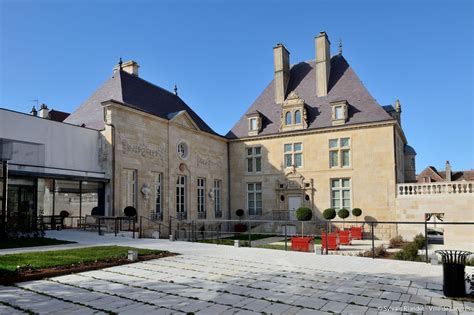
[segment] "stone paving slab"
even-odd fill
[[[441,267],[418,263],[396,262],[355,257],[329,256],[251,248],[236,248],[225,246],[157,240],[117,240],[105,237],[91,236],[86,233],[88,245],[96,245],[101,239],[114,244],[168,250],[181,253],[177,256],[58,277],[46,280],[21,283],[16,287],[0,287],[0,314],[4,309],[16,315],[23,313],[1,303],[9,303],[19,308],[42,314],[91,314],[110,311],[122,314],[184,314],[190,312],[197,314],[326,314],[334,313],[353,314],[385,314],[405,312],[414,313],[426,311],[437,312],[442,306],[472,313],[472,303],[447,299],[443,297],[440,284],[442,272]]]

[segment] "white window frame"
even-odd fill
[[[255,146],[253,147],[247,147],[246,150],[247,157],[246,159],[247,165],[246,163],[247,173],[261,173],[262,171],[262,147],[260,146]],[[260,170],[257,170],[257,160],[261,161],[260,162]],[[257,149],[260,149],[260,153],[257,153]],[[250,165],[251,169],[248,169]]]
[[[263,208],[263,196],[262,192],[263,188],[262,182],[250,182],[246,184],[247,196],[247,209],[249,216],[257,216],[262,214]],[[257,207],[258,200],[258,196],[260,199],[260,207]],[[260,189],[257,189],[257,185],[260,185]],[[251,184],[252,185],[252,189],[250,189]]]
[[[206,179],[201,177],[197,179],[197,212],[200,213],[205,213],[206,211]]]
[[[155,203],[154,207],[155,213],[162,213],[163,211],[163,174],[161,173],[156,172],[155,174],[154,172],[154,197]]]
[[[187,186],[186,188],[187,180],[187,176],[183,175],[179,175],[177,176],[176,187],[176,212],[179,213],[186,213],[187,211]]]
[[[214,191],[214,213],[215,217],[221,217],[222,215],[222,180],[220,180],[216,179],[215,181],[214,179],[214,185],[213,189]]]
[[[351,146],[352,142],[350,137],[342,137],[340,138],[335,138],[329,139],[328,143],[329,153],[329,168],[350,168],[352,164],[351,161],[351,157],[352,153],[351,150]],[[343,161],[344,161],[343,151],[344,152],[348,152],[349,155],[348,160],[348,165],[344,165]],[[337,163],[336,165],[332,165],[332,155],[334,152],[337,156]],[[348,146],[342,146],[342,142],[344,138],[348,140]],[[337,146],[333,147],[331,147],[331,141],[335,141],[337,142]]]
[[[131,206],[135,208],[136,208],[137,194],[137,171],[134,169],[124,169],[125,175],[126,201],[125,199],[126,205],[124,206]]]
[[[304,151],[303,144],[302,142],[295,142],[293,143],[288,143],[284,144],[284,158],[283,160],[285,168],[291,168],[294,166],[297,168],[303,168],[304,164],[303,151]],[[300,166],[296,166],[295,160],[296,162],[295,155],[301,154],[301,164]],[[291,156],[291,165],[287,165],[286,160],[287,162],[287,156]],[[292,146],[290,151],[285,151],[285,146],[287,146],[288,145]],[[297,144],[301,145],[301,150],[296,150],[294,149]]]
[[[258,121],[257,117],[251,117],[253,118],[249,118],[249,131],[257,131],[258,129]],[[253,124],[254,122],[254,126]]]
[[[292,111],[286,111],[284,117],[285,125],[290,126],[288,125],[293,125],[293,115]],[[290,120],[288,123],[287,118],[288,116],[290,119]]]
[[[299,125],[302,124],[302,111],[299,109],[298,109],[293,112],[294,118],[294,123],[295,125]],[[299,122],[297,122],[297,113],[299,113]]]
[[[352,182],[351,178],[331,178],[329,183],[330,187],[330,193],[331,207],[337,210],[338,209],[347,208],[348,210],[352,209]],[[349,191],[349,205],[346,207],[344,207],[344,204],[343,191]],[[339,202],[340,206],[336,208],[335,201],[338,198],[333,198],[333,192],[335,191],[339,191]],[[349,181],[349,187],[342,187],[344,179]],[[339,182],[339,186],[337,187],[333,187],[333,183],[334,181],[338,181]]]

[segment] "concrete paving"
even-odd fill
[[[19,314],[27,312],[42,314],[98,314],[104,313],[135,314],[320,314],[341,313],[346,314],[407,313],[440,312],[444,314],[474,313],[474,303],[444,298],[442,291],[442,268],[438,265],[334,255],[326,256],[305,253],[253,248],[235,248],[230,246],[162,240],[137,240],[97,235],[93,233],[70,231],[48,231],[48,237],[77,241],[76,245],[59,246],[55,248],[76,248],[80,246],[119,245],[168,250],[181,255],[37,281],[19,283],[14,286],[0,287],[0,314]]]

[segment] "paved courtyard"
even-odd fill
[[[42,314],[98,314],[111,312],[123,314],[179,314],[184,313],[207,314],[321,314],[337,313],[355,314],[398,313],[402,312],[415,313],[441,311],[440,314],[473,313],[474,303],[442,298],[442,267],[420,263],[393,261],[341,256],[321,256],[313,254],[250,248],[235,248],[228,246],[157,240],[133,240],[124,238],[100,237],[91,233],[71,232],[50,232],[50,236],[79,241],[79,246],[89,246],[99,244],[116,244],[148,248],[158,248],[180,253],[176,256],[37,281],[19,283],[14,286],[0,287],[0,314],[20,314],[29,311]],[[66,249],[72,245],[58,246]]]

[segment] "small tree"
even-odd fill
[[[335,209],[331,208],[329,208],[323,211],[323,217],[327,220],[329,221],[335,218],[336,217],[336,213]],[[329,231],[331,229],[330,225],[329,227]]]
[[[339,213],[337,213],[340,218],[344,221],[349,215],[350,214],[348,210],[344,208],[341,209],[337,212]],[[344,222],[343,224],[343,229],[344,227]]]
[[[359,208],[356,208],[352,209],[352,215],[356,217],[356,222],[357,220],[357,218],[362,215],[362,210]]]
[[[307,221],[311,220],[312,216],[312,212],[310,208],[304,207],[299,207],[296,212],[296,216],[298,221],[301,221],[302,227],[302,238],[304,235],[304,225],[303,221]]]

